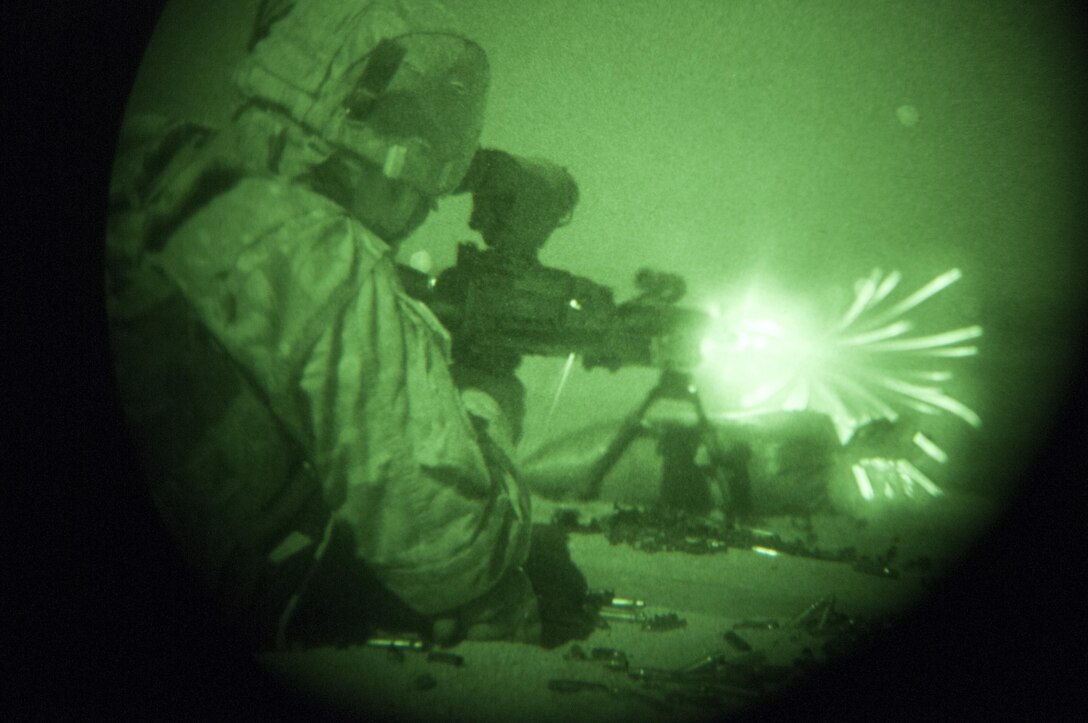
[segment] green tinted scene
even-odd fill
[[[114,170],[106,273],[117,382],[152,495],[200,585],[265,670],[324,710],[414,720],[697,720],[759,710],[857,651],[877,646],[901,619],[939,594],[947,572],[985,541],[1023,485],[1075,369],[1087,281],[1077,223],[1080,206],[1079,68],[1060,13],[1033,3],[575,0],[403,2],[171,0],[136,76]]]

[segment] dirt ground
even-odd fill
[[[612,620],[580,640],[571,640],[551,649],[506,643],[464,642],[447,651],[461,659],[431,660],[426,652],[392,653],[385,649],[361,646],[263,654],[260,661],[294,688],[315,692],[321,701],[350,715],[378,711],[397,720],[471,721],[613,721],[698,720],[759,708],[827,661],[827,635],[798,621],[810,606],[833,595],[832,615],[841,620],[889,621],[925,598],[927,590],[949,561],[967,548],[990,511],[978,499],[950,496],[923,514],[863,522],[839,515],[818,515],[806,520],[783,517],[759,520],[761,533],[780,544],[794,542],[829,550],[854,547],[859,557],[880,558],[895,541],[894,576],[857,570],[852,564],[760,550],[731,548],[721,554],[639,550],[628,544],[611,544],[603,533],[570,533],[568,551],[591,591],[610,590],[615,596],[643,600],[642,618],[675,615],[685,624],[672,630],[648,630],[637,621]],[[778,672],[780,678],[765,686],[737,685],[708,700],[695,695],[695,689],[637,680],[639,670],[678,671],[714,654],[738,667]],[[538,499],[533,517],[547,521],[559,508],[573,510],[582,522],[612,513],[609,502],[562,504]],[[550,690],[548,681],[579,681],[573,691]],[[689,696],[668,695],[680,689]],[[735,632],[732,644],[724,635]]]

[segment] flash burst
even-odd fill
[[[982,423],[977,413],[944,389],[953,379],[955,361],[978,354],[975,342],[984,333],[978,324],[928,334],[917,334],[912,312],[959,280],[963,273],[954,267],[911,293],[900,294],[902,275],[897,271],[885,274],[879,269],[855,283],[853,303],[828,328],[812,330],[789,329],[787,325],[762,316],[746,315],[735,321],[730,344],[709,343],[712,358],[740,354],[749,355],[747,389],[739,395],[739,414],[744,415],[786,410],[814,410],[828,415],[833,421],[844,443],[860,425],[875,419],[897,420],[906,409],[929,415],[951,414],[976,428]]]

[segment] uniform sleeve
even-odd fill
[[[448,372],[448,339],[429,311],[402,293],[386,248],[336,207],[304,189],[250,178],[202,210],[179,229],[162,254],[162,264],[211,332],[309,456],[322,481],[324,496],[337,519],[353,531],[356,549],[389,588],[419,612],[430,614],[453,608],[485,593],[506,570],[523,562],[528,548],[529,520],[528,498],[468,416]]]

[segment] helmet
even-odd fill
[[[344,1],[298,0],[293,5],[258,18],[268,24],[258,29],[252,51],[234,72],[234,84],[248,101],[282,112],[330,145],[330,152],[344,151],[367,159],[381,168],[387,177],[402,180],[431,198],[453,191],[467,172],[479,140],[489,73],[486,55],[478,45],[456,34],[451,16],[436,3],[401,0]]]

